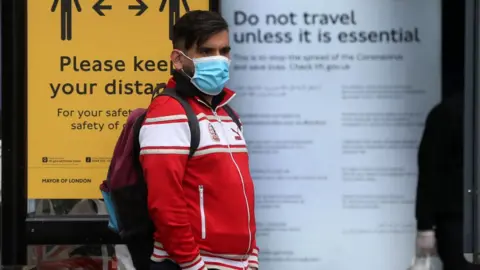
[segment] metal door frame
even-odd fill
[[[478,137],[480,134],[480,125],[477,124],[480,119],[478,104],[480,100],[478,79],[480,75],[478,65],[480,61],[478,51],[480,45],[479,40],[480,27],[478,27],[479,18],[479,4],[478,0],[467,0],[465,7],[465,53],[464,58],[465,64],[464,127],[464,235],[464,254],[471,261],[473,256],[473,262],[478,263],[478,256],[480,249],[480,237],[478,229],[478,217],[479,204],[478,195],[478,185],[480,169],[480,160],[478,159],[479,149]]]

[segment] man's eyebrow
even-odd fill
[[[207,51],[211,50],[215,50],[217,48],[206,46],[202,46],[198,47],[199,52],[201,50]],[[231,50],[231,47],[230,46],[226,46],[219,49],[223,51],[226,50]]]
[[[202,46],[198,47],[198,50],[201,51],[203,50],[204,51],[214,50],[215,48],[210,47],[206,46]]]

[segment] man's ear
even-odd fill
[[[174,67],[176,70],[180,70],[183,69],[182,56],[182,55],[179,51],[175,50],[171,52],[170,58],[172,62]]]

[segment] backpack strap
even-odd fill
[[[193,157],[194,154],[198,148],[200,141],[200,128],[197,116],[193,110],[190,104],[172,88],[167,88],[158,95],[164,96],[168,96],[176,99],[180,103],[184,110],[185,110],[186,114],[191,135],[191,140],[190,147],[189,158]]]
[[[224,105],[223,108],[236,124],[240,130],[242,129],[242,125],[237,115],[229,105],[227,104],[228,105]]]
[[[143,175],[143,170],[140,163],[139,159],[141,150],[139,138],[140,131],[146,116],[146,112],[144,112],[136,119],[133,125],[133,133],[134,138],[133,153],[133,160],[134,167],[138,174],[139,175]]]
[[[158,83],[152,93],[151,100],[152,101],[165,90],[166,86],[166,84],[164,83]]]

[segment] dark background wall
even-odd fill
[[[442,92],[444,98],[456,92],[464,92],[464,70],[465,32],[465,0],[442,0]]]

